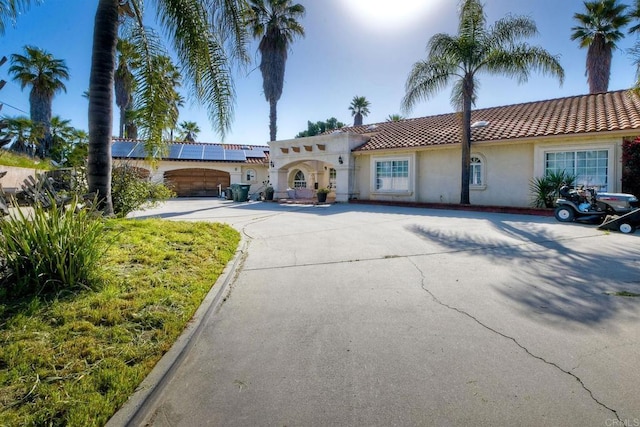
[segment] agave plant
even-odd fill
[[[567,173],[566,171],[548,172],[545,176],[533,178],[530,182],[530,190],[533,196],[532,201],[532,206],[537,207],[542,207],[551,208],[555,207],[555,201],[558,197],[560,188],[565,184],[571,186],[575,183],[575,176]]]

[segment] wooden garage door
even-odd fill
[[[177,193],[178,197],[219,197],[219,184],[224,194],[225,189],[230,186],[230,176],[228,172],[208,169],[182,169],[180,170],[169,171],[164,173],[164,182]]]

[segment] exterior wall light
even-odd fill
[[[342,156],[339,156],[338,161],[339,164],[343,164],[343,160]]]
[[[273,168],[275,166],[273,161],[270,161],[270,166]]]

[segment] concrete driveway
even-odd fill
[[[502,214],[359,205],[299,206],[197,199],[175,200],[138,215],[171,219],[227,222],[243,232],[247,250],[235,273],[225,303],[203,319],[202,327],[178,366],[162,384],[161,393],[143,405],[143,426],[423,426],[495,425],[640,426],[640,298],[615,296],[620,290],[640,294],[640,235],[600,232],[593,226],[557,223],[553,218]]]

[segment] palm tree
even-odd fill
[[[387,122],[395,122],[400,121],[405,119],[402,115],[398,114],[390,114],[387,118]]]
[[[354,126],[361,126],[363,122],[363,118],[369,114],[369,110],[370,102],[363,96],[355,96],[350,104],[349,108],[354,118]]]
[[[277,125],[277,103],[282,94],[284,81],[285,68],[289,47],[297,36],[304,36],[304,28],[297,20],[303,17],[306,9],[300,4],[291,4],[291,0],[249,0],[250,6],[246,14],[248,25],[256,39],[260,38],[259,49],[261,56],[260,70],[263,78],[263,89],[266,100],[270,105],[270,141],[276,141]]]
[[[58,115],[51,118],[51,130],[52,144],[50,153],[52,160],[62,164],[62,157],[61,153],[65,151],[65,147],[75,132],[75,128],[70,125],[71,121],[62,119]]]
[[[184,121],[179,124],[179,132],[178,139],[182,140],[186,142],[193,142],[196,140],[197,136],[201,131],[197,123],[192,121]]]
[[[231,65],[236,61],[243,63],[247,61],[245,46],[246,32],[241,16],[245,0],[185,0],[180,3],[168,0],[157,0],[153,2],[160,25],[172,43],[185,77],[196,100],[206,106],[213,125],[223,137],[228,130],[233,116],[234,89],[232,80]],[[111,198],[111,129],[113,117],[112,96],[120,16],[132,16],[132,26],[137,30],[136,37],[129,41],[142,45],[146,54],[141,63],[140,78],[150,85],[154,85],[151,61],[154,46],[141,24],[144,20],[142,5],[143,1],[99,0],[94,23],[93,50],[90,77],[89,118],[89,146],[87,170],[87,179],[90,192],[94,192],[100,199],[100,208],[107,215],[114,213]],[[153,139],[152,143],[161,143],[162,136],[155,132],[151,132]],[[154,120],[147,125],[155,125]]]
[[[28,155],[33,156],[36,148],[40,143],[44,134],[42,125],[33,121],[26,117],[22,116],[18,117],[5,119],[6,128],[2,136],[12,140],[11,150],[19,153],[23,153]]]
[[[24,46],[25,55],[15,54],[11,55],[12,66],[8,69],[14,80],[20,83],[22,89],[31,85],[30,98],[30,117],[33,122],[42,124],[43,130],[43,139],[39,147],[38,154],[42,157],[48,157],[51,147],[51,140],[50,125],[52,114],[52,101],[55,94],[62,90],[67,91],[63,81],[69,78],[68,68],[65,64],[64,60],[56,59],[48,52],[32,46]]]
[[[477,93],[477,74],[481,72],[504,75],[517,78],[519,82],[526,82],[532,70],[538,70],[553,76],[557,76],[562,84],[565,74],[557,59],[541,47],[530,45],[522,40],[537,34],[537,28],[534,22],[526,17],[508,16],[496,22],[493,27],[487,28],[483,7],[479,0],[463,0],[459,14],[458,35],[436,34],[430,39],[427,46],[428,58],[414,64],[406,83],[406,93],[402,102],[402,108],[407,113],[420,100],[427,99],[452,82],[454,83],[451,97],[454,107],[460,111],[462,120],[461,139],[462,143],[461,182],[461,204],[469,204],[470,149],[471,145],[471,108],[475,104]]]
[[[581,48],[588,48],[586,62],[586,74],[590,93],[600,93],[607,92],[610,76],[612,53],[617,47],[615,43],[624,37],[621,28],[628,24],[631,18],[625,12],[628,6],[624,4],[620,4],[615,0],[599,0],[584,3],[587,13],[576,13],[573,18],[578,21],[579,25],[572,28],[571,40],[578,40]]]
[[[137,66],[136,61],[139,60],[139,56],[133,44],[124,39],[119,39],[116,46],[118,54],[118,66],[116,69],[114,79],[115,97],[116,105],[120,108],[119,119],[119,138],[125,137],[125,126],[127,122],[126,118],[127,116],[126,112],[133,106],[133,93],[135,89],[135,80],[132,69]]]

